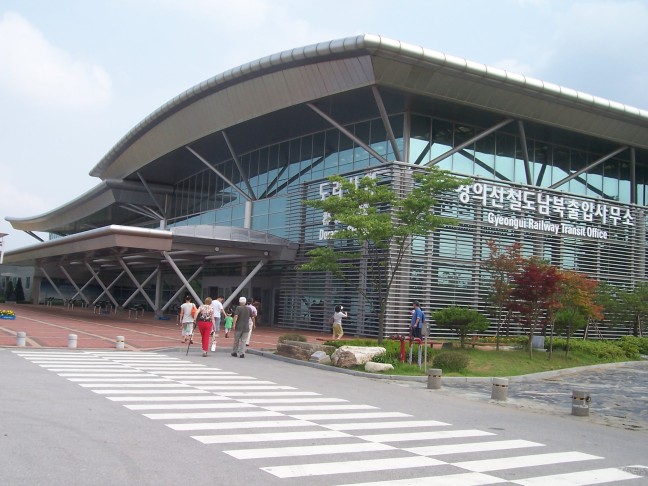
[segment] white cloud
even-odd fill
[[[102,67],[75,59],[67,52],[51,44],[39,30],[19,14],[7,11],[0,19],[0,87],[0,92],[5,91],[18,96],[32,103],[56,107],[71,108],[82,108],[104,105],[111,97],[111,79]]]

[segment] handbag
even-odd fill
[[[191,311],[191,315],[194,320],[196,316],[198,312],[197,306],[196,308],[195,304],[194,304]]]

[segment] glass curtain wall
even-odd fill
[[[617,225],[608,220],[599,226],[609,234],[607,239],[594,239],[572,234],[550,235],[546,231],[495,226],[488,220],[490,212],[475,190],[490,191],[489,204],[506,192],[528,190],[524,148],[514,123],[481,139],[439,162],[440,167],[462,176],[471,176],[475,181],[468,202],[462,202],[452,193],[442,206],[444,214],[458,218],[460,225],[415,240],[390,304],[387,333],[402,332],[407,325],[411,300],[419,299],[428,312],[450,304],[467,305],[488,313],[489,276],[480,268],[487,255],[486,244],[492,238],[502,246],[517,242],[524,243],[524,256],[536,255],[564,268],[574,269],[613,283],[628,281],[627,261],[646,259],[646,218],[631,205],[631,167],[628,150],[552,190],[547,188],[605,155],[530,138],[526,139],[526,154],[535,191],[532,197],[560,198],[566,195],[593,210],[597,201],[606,200],[620,212],[631,211],[634,225]],[[216,166],[239,190],[229,186],[211,170],[206,169],[178,183],[175,192],[175,212],[169,225],[209,224],[242,227],[244,223],[245,194],[254,200],[251,227],[301,244],[301,263],[307,250],[317,245],[328,244],[344,249],[354,249],[352,242],[326,241],[327,227],[321,216],[305,209],[302,200],[320,196],[320,186],[332,174],[352,176],[382,165],[363,148],[334,128],[261,148],[239,156],[241,172],[232,159],[219,161]],[[352,264],[345,279],[297,271],[295,266],[281,269],[277,325],[329,332],[325,317],[337,303],[352,311],[346,330],[351,334],[374,335],[377,330],[376,308],[371,298],[364,300],[356,290],[360,285],[370,297],[376,290],[370,276],[373,254]],[[401,179],[403,167],[423,166],[487,128],[421,115],[411,115],[407,164],[390,166],[389,177]],[[390,162],[396,160],[381,119],[377,118],[348,125],[347,129]],[[646,205],[647,161],[638,156],[636,182],[638,202]],[[390,116],[399,149],[404,152],[404,114]],[[559,225],[568,216],[554,212],[542,215],[545,222]],[[646,280],[645,265],[631,277],[637,280]],[[521,214],[508,206],[499,215],[510,217]],[[537,218],[540,210],[527,208],[522,215]],[[574,226],[585,226],[585,220]]]

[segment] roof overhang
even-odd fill
[[[128,263],[129,267],[136,265],[153,268],[166,262],[163,251],[167,253],[179,267],[202,264],[206,262],[247,261],[293,261],[296,255],[297,245],[269,234],[241,228],[216,226],[190,226],[173,228],[169,230],[148,229],[114,225],[53,240],[5,253],[3,263],[8,264],[55,268],[61,265],[68,269],[72,266],[88,264],[104,268],[121,268],[120,259]]]
[[[208,135],[263,115],[301,104],[371,85],[382,86],[466,105],[595,136],[621,144],[648,149],[648,111],[626,105],[532,78],[379,36],[366,34],[294,49],[263,58],[220,74],[188,90],[159,108],[121,139],[89,174],[103,178],[124,178],[161,156]]]

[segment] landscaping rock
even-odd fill
[[[342,346],[331,355],[332,365],[340,367],[349,368],[354,366],[363,365],[372,360],[375,356],[386,353],[386,349],[383,347],[348,346],[347,346]]]
[[[288,357],[305,361],[309,361],[312,355],[317,351],[322,351],[326,354],[332,353],[335,348],[333,347],[315,343],[310,343],[298,341],[285,341],[282,343],[277,343],[277,354]]]
[[[315,362],[320,364],[329,365],[331,364],[331,360],[330,356],[325,353],[327,352],[321,351],[317,351],[311,355],[310,360],[311,362]]]
[[[365,364],[365,371],[370,372],[382,372],[391,370],[395,369],[393,365],[388,363],[377,363],[370,361]]]

